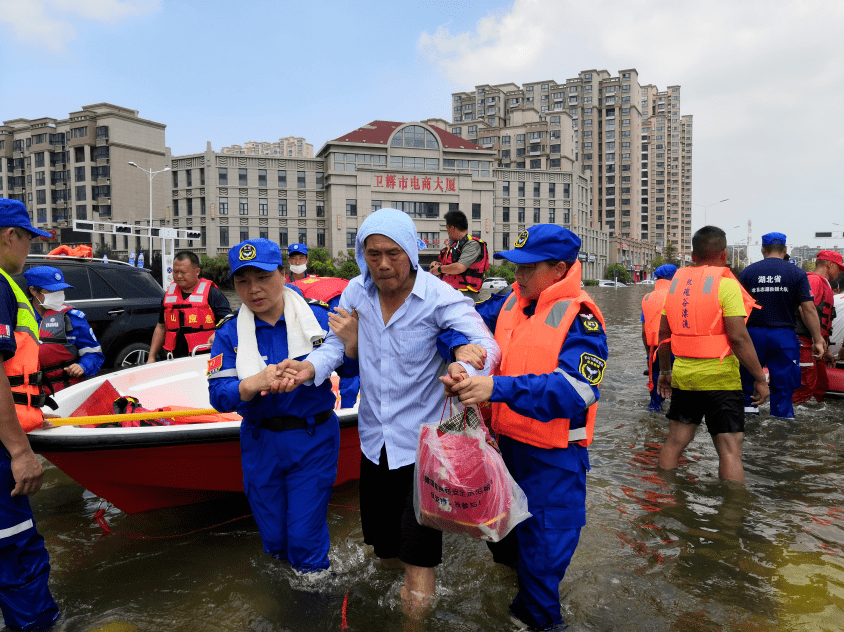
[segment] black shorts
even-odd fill
[[[380,453],[380,463],[376,465],[365,456],[361,455],[360,495],[361,521],[365,544],[373,546],[375,554],[381,559],[398,558],[404,563],[421,567],[432,568],[442,563],[442,531],[422,526],[416,520],[413,505],[413,484],[415,465],[411,464],[391,471],[387,463],[385,446]]]
[[[745,419],[743,394],[741,390],[684,391],[673,387],[668,413],[665,414],[668,419],[682,423],[699,425],[704,418],[710,435],[725,433],[743,433]]]

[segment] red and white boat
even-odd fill
[[[60,426],[28,433],[32,448],[88,490],[129,514],[204,501],[230,493],[243,492],[239,437],[240,417],[231,413],[179,418],[177,425],[129,427],[100,427]],[[93,378],[61,391],[54,397],[60,408],[52,413],[59,417],[69,417],[108,381],[120,395],[136,397],[146,409],[211,409],[206,374],[207,355],[141,366]],[[356,408],[336,410],[341,428],[340,452],[336,485],[359,478],[360,456]],[[152,412],[149,419],[166,418],[166,413]]]

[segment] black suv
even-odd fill
[[[67,283],[75,287],[65,290],[66,303],[84,312],[102,348],[105,358],[104,369],[108,367],[122,368],[143,364],[147,361],[150,342],[159,317],[164,291],[147,269],[140,269],[118,261],[109,261],[107,265],[101,261],[81,258],[29,255],[23,270],[38,266],[52,266],[61,270]],[[27,286],[24,275],[14,275],[15,280],[25,292]]]

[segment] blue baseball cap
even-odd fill
[[[653,275],[655,279],[662,279],[671,280],[677,271],[677,266],[670,264],[665,264],[655,269]]]
[[[50,233],[36,228],[32,226],[29,215],[24,204],[21,201],[4,198],[0,198],[0,226],[5,227],[20,227],[25,229],[35,236],[50,237]]]
[[[299,253],[300,254],[308,255],[308,248],[306,244],[296,243],[289,245],[288,250],[288,255],[291,255]]]
[[[787,239],[785,234],[777,232],[772,232],[766,234],[762,236],[762,246],[775,245],[786,245],[786,241]]]
[[[24,272],[24,276],[28,286],[40,288],[51,292],[58,291],[69,288],[73,289],[72,285],[66,283],[62,272],[57,268],[49,266],[37,266],[29,269]]]
[[[260,238],[243,241],[231,248],[228,254],[228,260],[231,271],[229,278],[239,269],[245,267],[253,267],[267,271],[274,271],[283,264],[281,250],[277,244],[267,239]]]
[[[517,264],[528,264],[551,260],[570,262],[577,260],[581,242],[580,238],[571,231],[561,226],[553,224],[537,224],[527,229],[519,234],[512,250],[494,253],[493,257],[497,259],[506,259]]]

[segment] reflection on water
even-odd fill
[[[761,417],[748,422],[745,446],[746,487],[722,483],[717,480],[717,454],[704,430],[688,447],[680,468],[669,475],[656,472],[656,456],[668,429],[665,417],[646,412],[645,356],[640,337],[639,306],[647,286],[618,289],[591,288],[607,319],[610,356],[591,454],[593,467],[588,478],[588,523],[561,590],[563,612],[572,630],[633,630],[689,632],[724,630],[841,630],[844,619],[843,489],[844,485],[842,402],[798,406],[797,422]],[[38,523],[53,560],[52,589],[66,617],[61,629],[70,631],[347,630],[512,631],[506,609],[517,588],[513,571],[493,565],[484,543],[446,534],[436,605],[427,619],[414,625],[404,620],[399,603],[400,571],[383,569],[362,542],[354,483],[335,490],[329,512],[332,572],[312,586],[262,552],[257,529],[243,497],[131,516],[110,508],[106,516],[115,534],[104,535],[94,518],[100,502],[50,465],[43,491],[33,498]]]

